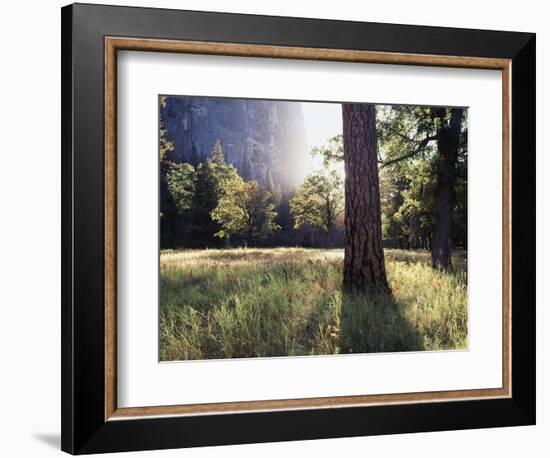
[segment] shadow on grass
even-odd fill
[[[421,336],[416,329],[412,326],[404,315],[404,307],[394,300],[392,295],[375,291],[362,294],[350,293],[343,294],[341,311],[341,318],[340,353],[361,353],[419,351],[424,350]]]

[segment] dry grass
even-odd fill
[[[269,249],[194,250],[161,252],[161,360],[170,360],[303,355],[390,351],[436,350],[465,348],[467,340],[467,298],[465,256],[461,253],[454,258],[455,272],[451,274],[433,270],[429,264],[429,253],[386,249],[386,263],[392,296],[372,294],[364,296],[346,296],[341,293],[343,250],[275,248]]]
[[[343,259],[344,254],[343,250],[335,249],[328,250],[320,249],[290,248],[238,248],[234,249],[162,250],[161,255],[161,269],[182,269],[192,267],[231,267],[254,264],[259,265],[269,265],[287,262],[301,262],[336,259]]]

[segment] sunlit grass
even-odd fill
[[[161,340],[161,360],[169,360],[310,355],[365,352],[464,349],[467,345],[467,283],[464,254],[453,258],[455,270],[452,274],[433,270],[429,264],[429,253],[386,249],[386,264],[392,295],[371,294],[363,296],[343,295],[341,291],[343,251],[295,248],[268,249],[192,250],[161,252],[160,336]]]

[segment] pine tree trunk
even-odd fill
[[[374,105],[358,104],[343,104],[343,127],[345,176],[345,251],[343,284],[346,291],[363,292],[373,288],[388,291],[382,242],[380,193],[379,186],[376,121]]]
[[[435,228],[432,243],[432,267],[447,270],[452,269],[451,254],[451,244],[454,198],[454,190],[456,178],[456,165],[460,136],[463,108],[452,108],[450,121],[446,121],[446,108],[437,108],[436,113],[441,123],[439,128],[437,145],[438,151],[437,181],[436,194],[436,215]]]

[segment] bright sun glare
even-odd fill
[[[304,118],[308,148],[308,153],[304,158],[304,167],[307,172],[321,167],[322,162],[322,158],[312,158],[309,153],[314,146],[322,146],[329,139],[342,133],[342,112],[341,103],[303,102],[301,103]]]

